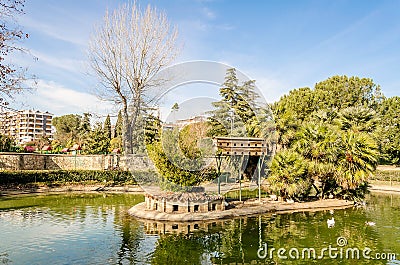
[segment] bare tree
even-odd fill
[[[158,85],[161,80],[155,80],[154,76],[162,69],[171,63],[176,56],[178,51],[176,43],[177,39],[177,30],[170,25],[165,14],[149,6],[143,11],[135,2],[122,5],[112,12],[106,12],[102,24],[97,26],[89,42],[89,59],[90,65],[99,79],[101,87],[98,91],[100,96],[104,99],[109,100],[122,107],[123,127],[123,145],[125,154],[132,154],[138,143],[132,143],[132,132],[137,129],[141,114],[149,102],[149,98],[147,94],[151,87]]]
[[[0,107],[8,105],[8,100],[12,99],[13,94],[25,89],[24,82],[26,79],[26,69],[16,66],[9,62],[5,61],[6,57],[15,51],[25,51],[24,49],[18,46],[17,42],[26,38],[28,38],[28,34],[24,33],[17,25],[15,15],[23,15],[24,0],[0,0]]]

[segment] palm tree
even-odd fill
[[[338,165],[336,177],[341,187],[346,190],[351,189],[355,189],[359,186],[367,182],[369,177],[375,170],[378,163],[379,151],[377,143],[371,136],[366,133],[356,133],[352,131],[347,131],[342,133],[341,140],[341,151],[338,158]]]
[[[337,161],[338,151],[338,131],[335,127],[310,123],[309,123],[302,126],[302,127],[296,136],[297,141],[293,145],[293,149],[303,156],[308,166],[308,174],[314,181],[313,186],[322,199],[325,194],[332,191],[336,187],[335,175],[336,169],[335,162]]]
[[[283,113],[278,115],[275,114],[275,122],[277,134],[277,139],[278,149],[282,149],[289,148],[291,143],[292,143],[295,138],[296,132],[299,126],[299,121],[298,121],[296,116],[293,112],[289,111],[287,111]]]
[[[307,194],[310,189],[312,184],[311,180],[307,175],[307,165],[303,157],[299,154],[291,150],[284,150],[275,155],[271,163],[270,169],[271,171],[268,181],[270,185],[271,190],[284,198],[291,197],[300,197]]]
[[[371,109],[362,107],[349,107],[344,109],[339,112],[339,116],[336,120],[336,122],[342,130],[351,130],[355,132],[373,132],[376,128],[378,121],[377,115],[375,111]]]

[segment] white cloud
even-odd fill
[[[203,7],[202,10],[202,12],[206,17],[207,18],[211,20],[215,19],[216,18],[216,14],[213,11],[206,7]]]
[[[221,25],[216,25],[215,28],[223,31],[228,31],[233,30],[236,28],[232,25],[228,24],[219,24]]]
[[[84,92],[80,92],[63,86],[53,81],[38,80],[36,89],[30,93],[21,94],[16,97],[16,101],[19,104],[14,104],[16,108],[31,108],[52,113],[57,116],[73,113],[81,114],[88,111],[96,116],[102,116],[115,111],[114,106],[108,102],[101,101],[94,95]]]
[[[84,34],[85,26],[79,30],[79,27],[75,27],[71,28],[70,25],[60,27],[60,23],[44,23],[37,20],[32,19],[27,16],[21,17],[21,24],[29,30],[37,31],[56,39],[64,41],[79,46],[85,46],[87,43],[88,35]]]
[[[279,80],[267,77],[259,77],[255,78],[257,88],[262,92],[263,96],[268,103],[271,103],[279,100],[281,96],[282,96],[290,90],[287,85],[288,84],[285,84]]]
[[[57,57],[34,50],[31,50],[32,55],[36,57],[40,63],[41,64],[46,64],[52,67],[54,67],[71,72],[76,73],[82,73],[82,68],[83,70],[86,66],[85,61],[83,60],[78,60],[74,59]]]

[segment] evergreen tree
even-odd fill
[[[111,138],[110,143],[109,152],[111,152],[116,149],[119,149],[122,153],[122,138],[120,137],[116,137],[112,139]]]
[[[80,133],[83,134],[90,132],[91,129],[90,118],[92,115],[89,113],[83,113],[83,116],[80,123]]]
[[[237,101],[238,85],[238,79],[236,75],[236,69],[234,68],[229,68],[231,69],[227,69],[227,72],[225,77],[225,81],[224,83],[220,89],[220,96],[222,97],[225,102],[229,103],[232,108],[236,105]]]
[[[400,165],[400,97],[397,96],[384,100],[379,110],[380,116],[380,121],[379,125],[377,129],[377,135],[379,135],[379,144],[382,155],[382,162],[384,163]]]
[[[68,145],[68,143],[75,144],[80,138],[79,136],[81,132],[81,119],[82,119],[80,115],[72,114],[67,114],[69,115],[65,115],[58,117],[54,117],[52,120],[52,125],[56,128],[55,139],[56,139],[60,141],[61,145],[70,147]]]
[[[118,112],[117,120],[115,126],[114,137],[121,137],[122,140],[122,137],[123,121],[123,120],[121,111]]]
[[[4,152],[11,151],[14,144],[14,142],[12,138],[8,136],[0,134],[0,152]]]
[[[111,120],[109,115],[107,115],[107,116],[104,123],[104,127],[103,129],[105,134],[107,138],[111,140]]]
[[[98,122],[90,133],[84,148],[85,153],[90,154],[107,154],[110,146],[110,140],[107,136],[103,129],[102,123]]]
[[[277,126],[279,148],[287,148],[296,140],[293,132],[300,128],[302,124],[319,120],[320,121],[332,122],[337,117],[341,114],[342,122],[346,123],[345,119],[353,124],[353,129],[357,129],[354,126],[359,126],[363,121],[359,119],[370,119],[372,126],[377,120],[366,112],[377,111],[381,103],[384,98],[380,90],[380,86],[375,84],[372,79],[355,77],[339,76],[333,76],[315,85],[314,89],[306,88],[297,89],[290,91],[288,95],[284,96],[272,106]],[[343,110],[350,107],[354,109],[348,109],[346,114]],[[360,116],[357,119],[356,115]]]
[[[208,134],[210,136],[247,136],[248,134],[246,124],[251,122],[251,117],[255,115],[250,104],[248,96],[249,95],[256,100],[256,96],[253,95],[254,91],[254,81],[245,82],[242,87],[238,85],[238,79],[236,75],[236,71],[233,67],[227,70],[227,71],[224,83],[220,89],[221,101],[213,102],[212,104],[215,109],[210,112],[209,122],[210,128]],[[248,95],[245,95],[247,90]]]
[[[333,76],[324,81],[317,83],[314,91],[316,100],[315,103],[318,109],[338,109],[338,110],[350,107],[361,107],[370,108],[376,110],[384,98],[379,85],[375,84],[372,79],[355,77],[349,77],[345,76]]]
[[[174,103],[174,104],[171,109],[173,116],[173,122],[176,122],[176,114],[179,110],[179,106],[178,103]]]
[[[91,124],[90,119],[92,115],[93,114],[87,113],[83,113],[83,117],[81,118],[78,136],[76,141],[74,142],[82,146],[83,151],[85,148],[85,144],[86,144],[91,132]]]
[[[159,118],[154,116],[155,115],[150,115],[146,118],[145,133],[145,142],[146,144],[150,144],[154,142],[155,141],[159,141],[160,139],[161,126],[161,122]]]
[[[215,109],[209,113],[212,115],[208,118],[209,126],[208,136],[222,136],[245,137],[261,137],[270,141],[275,141],[273,136],[274,130],[272,115],[268,105],[262,106],[258,95],[255,90],[255,81],[251,80],[244,82],[240,85],[234,67],[227,70],[225,81],[220,90],[221,101],[211,103]],[[250,156],[244,172],[244,176],[250,179],[253,177],[259,158],[258,156]]]

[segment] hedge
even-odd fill
[[[115,171],[93,170],[40,170],[36,171],[32,170],[25,170],[23,171],[0,171],[0,185],[11,184],[25,184],[39,182],[47,182],[45,183],[54,182],[81,182],[88,181],[107,182],[122,183],[137,184],[131,172],[127,171]]]
[[[400,170],[391,170],[393,171],[387,170],[376,170],[376,171],[371,179],[371,180],[388,181],[393,181],[400,182]]]

